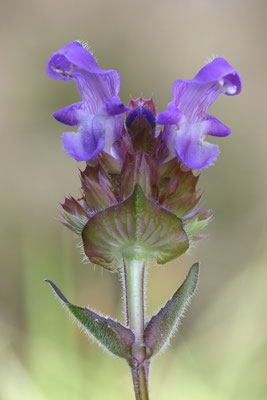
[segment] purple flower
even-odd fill
[[[63,149],[72,157],[79,161],[84,161],[96,158],[102,150],[110,153],[113,143],[122,135],[123,119],[122,114],[128,110],[121,102],[118,96],[120,88],[120,77],[118,72],[113,70],[102,70],[98,65],[92,54],[88,51],[78,42],[72,42],[52,55],[47,64],[47,74],[52,78],[58,80],[62,79],[66,81],[74,80],[76,84],[82,100],[81,102],[75,103],[58,111],[53,114],[58,121],[71,126],[78,125],[78,132],[65,132],[62,137]]]
[[[223,58],[217,58],[202,68],[192,80],[176,80],[173,85],[172,94],[173,101],[168,105],[168,109],[158,115],[157,123],[165,126],[163,136],[165,143],[169,150],[169,158],[177,157],[183,164],[191,168],[200,170],[210,166],[217,158],[220,152],[218,146],[205,141],[207,135],[222,137],[227,136],[231,133],[230,129],[208,113],[208,109],[210,106],[221,93],[232,96],[240,93],[242,87],[241,78],[235,69]]]

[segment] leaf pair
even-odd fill
[[[116,321],[99,315],[93,311],[87,308],[78,306],[71,304],[52,281],[47,280],[56,295],[67,309],[71,312],[75,319],[82,328],[102,345],[108,351],[117,356],[125,359],[130,363],[132,359],[132,348],[135,342],[135,337],[132,331]],[[173,296],[166,304],[146,325],[144,335],[145,346],[148,348],[147,354],[155,355],[166,346],[176,329],[180,320],[196,289],[199,273],[199,266],[196,262],[191,268],[187,277],[181,287],[175,292]]]

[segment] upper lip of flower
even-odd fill
[[[94,114],[101,106],[104,103],[112,97],[118,95],[121,83],[119,73],[113,70],[102,70],[97,64],[92,54],[88,51],[78,42],[72,42],[67,45],[52,55],[47,64],[47,72],[50,77],[57,80],[62,79],[66,81],[74,79],[80,94],[83,101],[88,106],[88,111]]]

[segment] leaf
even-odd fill
[[[98,264],[110,270],[118,269],[123,255],[128,256],[132,253],[136,258],[138,255],[144,259],[154,257],[159,264],[163,264],[183,254],[188,248],[188,239],[185,233],[181,219],[146,198],[140,186],[136,184],[133,194],[127,199],[121,203],[100,212],[92,217],[85,226],[82,235],[85,253],[90,261]]]
[[[153,356],[161,350],[168,344],[170,339],[174,333],[185,310],[195,292],[199,274],[199,264],[195,263],[191,268],[182,286],[175,292],[173,296],[159,312],[147,323],[144,334],[145,343],[149,348]]]
[[[74,305],[70,303],[54,283],[50,280],[46,280],[51,286],[55,294],[72,314],[78,323],[84,330],[95,338],[101,346],[102,346],[107,350],[117,356],[129,360],[132,358],[132,347],[135,341],[135,337],[132,331],[119,323],[109,318],[106,318],[101,316],[87,308]]]

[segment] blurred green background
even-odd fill
[[[78,94],[74,84],[53,81],[46,76],[45,63],[52,53],[74,39],[82,39],[88,42],[102,69],[118,69],[122,78],[121,98],[126,104],[130,95],[149,97],[153,92],[158,111],[163,111],[170,100],[172,83],[177,78],[191,79],[212,54],[224,56],[243,76],[244,88],[240,96],[233,97],[221,96],[210,111],[233,130],[232,136],[219,141],[221,153],[216,165],[202,174],[199,186],[205,190],[206,207],[213,209],[215,218],[208,228],[209,237],[181,259],[163,267],[149,269],[147,313],[151,315],[167,300],[182,281],[192,263],[199,259],[202,268],[199,289],[171,347],[155,361],[151,376],[151,399],[156,400],[168,399],[189,400],[262,400],[267,398],[267,326],[266,173],[266,38],[266,19],[267,3],[263,0],[201,0],[129,1],[125,0],[71,1],[56,0],[37,1],[1,0],[0,31],[1,55],[0,60],[1,202],[0,331],[0,400],[93,400],[134,399],[128,367],[123,361],[111,358],[90,341],[74,326],[53,296],[44,278],[52,279],[74,303],[91,307],[122,320],[121,290],[118,276],[81,263],[77,239],[54,219],[59,213],[59,203],[68,193],[79,196],[78,164],[62,152],[60,137],[64,127],[53,119],[52,112],[78,100]]]

